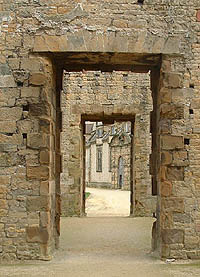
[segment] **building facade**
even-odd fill
[[[103,126],[102,122],[93,124],[89,122],[89,125],[93,127],[89,134],[86,137],[86,187],[94,187],[115,189],[130,190],[131,160],[131,123],[129,122],[121,123],[123,124],[118,123],[108,126]],[[90,129],[87,126],[86,129]]]

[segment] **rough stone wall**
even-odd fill
[[[57,132],[53,126],[53,131],[46,129],[44,121],[52,122],[57,118],[52,104],[48,101],[46,96],[45,104],[41,106],[41,98],[36,95],[43,93],[48,83],[56,73],[47,72],[37,66],[42,59],[32,55],[36,51],[42,57],[48,53],[69,52],[91,52],[161,54],[162,60],[160,67],[160,82],[158,82],[158,74],[152,73],[152,85],[154,105],[154,111],[152,119],[153,127],[153,150],[151,172],[153,176],[153,183],[157,185],[158,203],[156,228],[152,235],[157,238],[160,257],[188,258],[196,258],[199,254],[199,25],[199,0],[184,1],[157,0],[151,1],[145,0],[142,5],[133,0],[90,1],[38,0],[0,0],[0,100],[1,148],[0,176],[1,180],[0,225],[1,258],[39,258],[42,254],[49,255],[39,249],[53,239],[50,226],[54,225],[54,208],[46,229],[41,222],[42,216],[37,214],[45,210],[50,214],[49,204],[50,196],[50,190],[44,198],[38,187],[49,185],[45,181],[49,179],[48,169],[51,167],[49,162],[45,165],[43,160],[36,164],[39,152],[47,148],[44,141],[46,134]],[[23,127],[26,131],[17,126],[27,108],[22,102],[18,101],[21,97],[26,98],[26,103],[36,98],[38,102],[29,111],[31,121],[40,123],[40,128],[29,134],[29,127]],[[35,145],[31,138],[35,133],[38,144],[41,140],[41,145],[36,146],[36,154],[26,152]],[[30,235],[29,226],[33,224],[28,220],[30,212],[34,212],[34,222],[37,226]],[[40,202],[44,199],[44,205],[39,204],[36,212],[30,201],[36,201],[39,195]],[[16,206],[23,207],[24,211],[16,216],[12,216]],[[50,82],[49,96],[54,95],[55,90]],[[27,134],[27,143],[25,147],[26,155],[21,149]],[[73,127],[77,138],[80,131],[77,125]],[[50,235],[47,242],[43,227]],[[109,115],[109,111],[105,107],[105,113]],[[55,160],[54,155],[50,154],[51,159]],[[56,157],[60,159],[57,151]],[[59,112],[59,104],[56,111]],[[56,56],[52,55],[54,61]]]
[[[51,63],[48,59],[34,58],[30,60],[25,58],[21,60],[21,64],[15,59],[9,59],[10,69],[7,64],[2,66],[0,71],[10,75],[3,75],[8,80],[14,80],[6,85],[5,81],[1,84],[0,95],[0,148],[2,152],[0,155],[0,208],[1,244],[0,259],[13,259],[48,258],[55,243],[56,236],[55,231],[55,172],[53,155],[55,150],[54,143],[54,133],[55,123],[52,119],[55,108],[55,102],[53,90],[55,86],[53,77],[53,69]],[[5,88],[8,84],[10,88]]]

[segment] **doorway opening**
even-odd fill
[[[134,118],[133,121],[116,121],[107,123],[106,121],[84,121],[84,171],[85,178],[84,179],[83,192],[84,202],[83,204],[84,214],[91,217],[110,216],[129,216],[132,211],[133,187],[133,162],[132,158],[133,146],[133,140]]]

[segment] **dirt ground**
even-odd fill
[[[54,277],[123,277],[196,277],[200,276],[199,269],[199,262],[195,261],[191,262],[176,261],[171,263],[159,260],[155,255],[151,253],[151,230],[154,219],[150,218],[109,217],[85,217],[83,218],[61,218],[61,231],[60,248],[55,252],[52,261],[29,261],[16,264],[7,265],[3,264],[0,265],[0,276],[5,277],[15,276],[16,277],[46,277]]]
[[[87,187],[85,192],[90,192],[90,196],[87,198],[86,203],[86,212],[88,217],[112,216],[129,216],[130,212],[130,191],[113,190],[105,189],[91,188]]]

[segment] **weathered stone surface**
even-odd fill
[[[2,75],[4,76],[0,76],[0,88],[14,88],[18,86],[16,84],[14,78],[12,75]]]
[[[174,119],[180,119],[184,118],[184,108],[183,106],[179,106],[172,104],[168,104],[166,103],[161,105],[161,109],[160,114],[161,118]]]
[[[172,163],[172,154],[171,153],[167,151],[163,151],[161,155],[162,164],[164,165],[168,165]]]
[[[167,88],[181,88],[182,86],[182,79],[183,75],[178,73],[165,73],[164,80],[164,86]]]
[[[27,140],[27,146],[34,149],[38,149],[43,148],[47,146],[47,139],[45,135],[43,134],[39,134],[41,133],[34,134],[30,133],[29,135],[28,133]]]
[[[171,166],[173,167],[169,167],[167,168],[166,177],[167,179],[173,181],[183,181],[184,179],[184,169],[183,167],[179,167]]]
[[[41,61],[36,58],[30,58],[28,59],[21,59],[21,69],[25,70],[29,70],[35,72],[40,71],[40,70],[42,66],[40,62]]]
[[[48,227],[48,226],[50,223],[50,213],[48,212],[40,212],[40,223],[41,227]]]
[[[160,192],[161,190],[161,195],[164,197],[169,197],[171,195],[172,191],[172,183],[167,181],[163,181],[165,182],[161,182],[161,187]]]
[[[188,158],[187,151],[176,151],[174,152],[173,153],[173,160],[172,164],[176,166],[184,166],[188,165]]]
[[[45,84],[46,80],[46,76],[42,73],[33,73],[30,75],[29,82],[32,86],[33,85],[40,86]]]
[[[49,176],[49,168],[46,166],[33,166],[31,167],[27,167],[27,177],[31,179],[43,180],[47,180]]]
[[[40,195],[49,195],[50,191],[49,186],[49,182],[47,181],[41,181],[40,190]]]
[[[29,212],[44,211],[49,211],[50,207],[50,205],[49,198],[50,197],[42,195],[44,196],[28,196],[27,199],[26,206],[27,204],[27,209]]]
[[[49,164],[50,156],[50,155],[49,151],[41,151],[40,154],[40,160],[41,164]]]
[[[14,121],[0,121],[0,133],[16,133],[17,125],[16,127],[16,122]]]
[[[22,108],[18,107],[6,108],[2,107],[1,109],[0,107],[0,112],[1,118],[0,116],[0,121],[12,121],[12,120],[16,121],[20,119],[21,119],[22,115]]]
[[[183,213],[185,209],[184,200],[181,198],[169,197],[171,198],[162,198],[161,202],[162,208],[165,212],[166,209],[167,213],[169,211]]]
[[[180,243],[184,243],[184,232],[183,230],[173,229],[166,229],[162,231],[162,237],[163,243],[170,244]]]
[[[26,88],[22,88],[21,91],[21,97],[29,97],[27,98],[31,97],[29,98],[35,97],[33,98],[38,98],[40,94],[40,88],[36,87],[24,87]]]
[[[163,149],[168,150],[180,149],[184,147],[184,143],[183,138],[182,136],[177,136],[165,135],[161,137],[161,144]]]
[[[32,243],[37,243],[35,242],[43,243],[43,244],[48,242],[49,236],[49,234],[47,228],[41,228],[37,226],[31,226],[33,227],[28,227],[26,228],[27,242]]]

